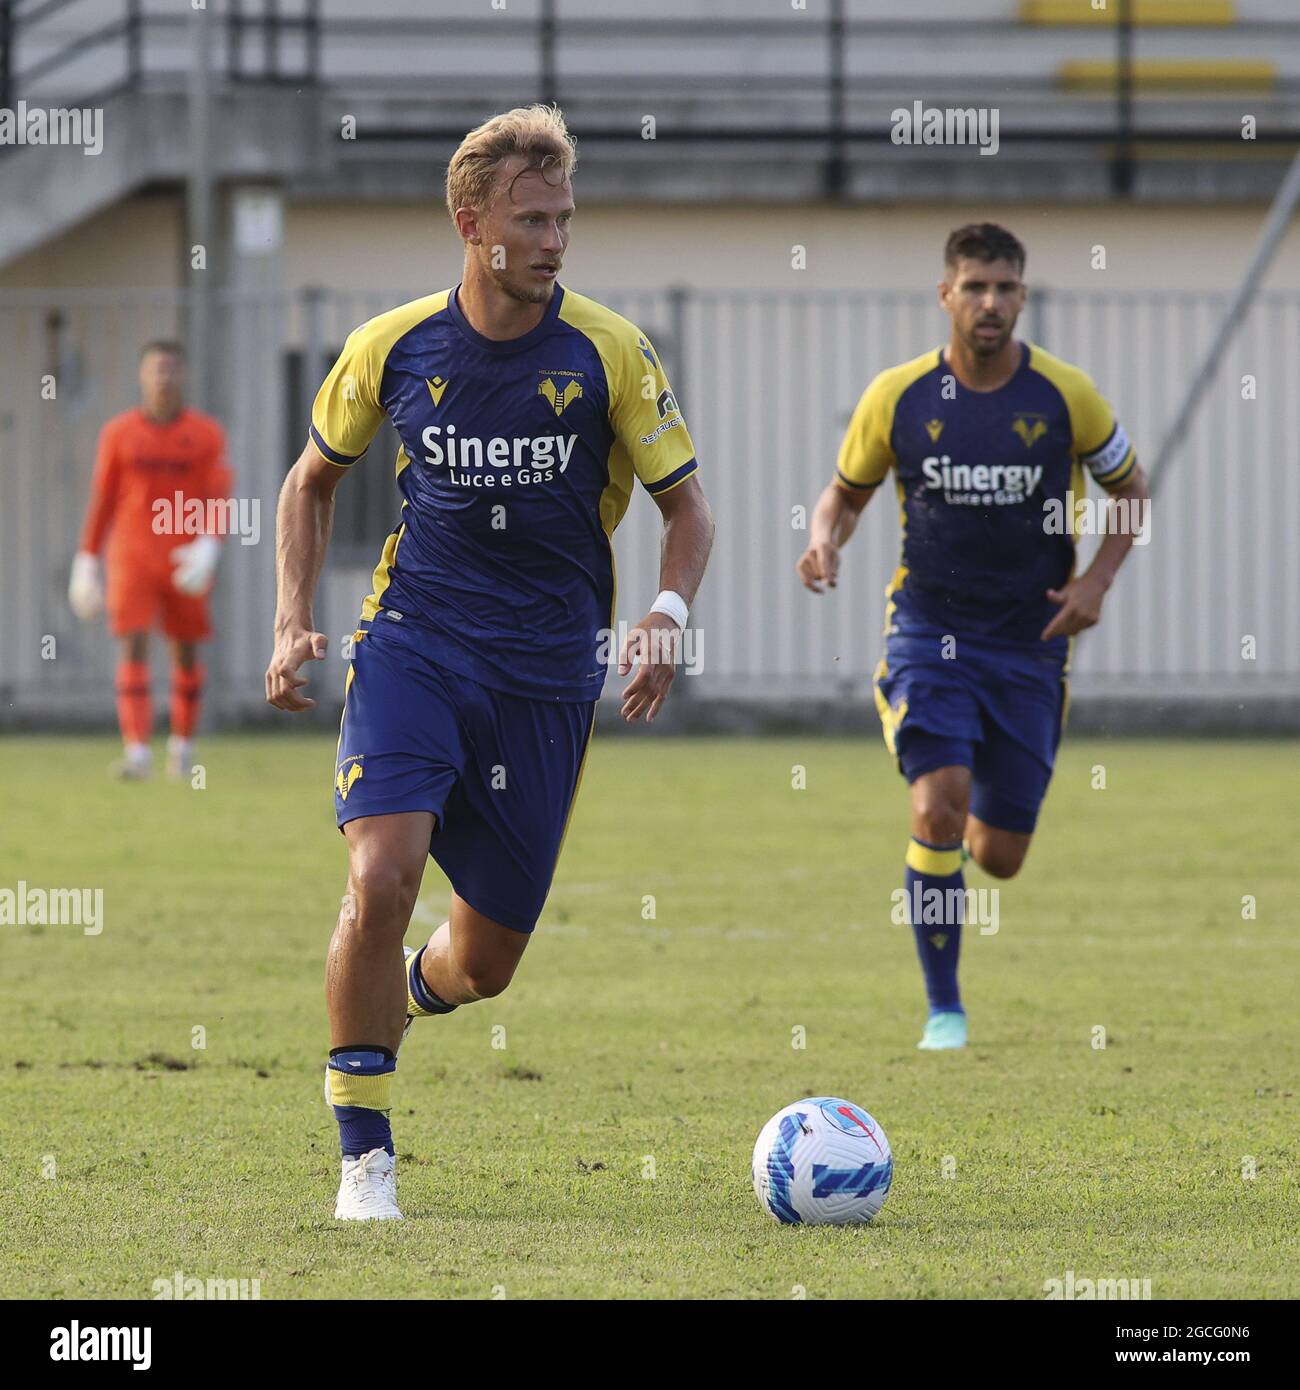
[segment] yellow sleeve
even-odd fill
[[[1109,491],[1125,485],[1136,466],[1135,450],[1122,426],[1117,422],[1109,404],[1088,377],[1082,376],[1081,384],[1069,403],[1073,440],[1073,450],[1080,463],[1087,468],[1096,482]]]
[[[326,458],[341,466],[351,465],[365,453],[385,416],[385,411],[378,398],[389,340],[379,337],[364,325],[350,334],[338,359],[320,387],[312,411],[310,437]]]
[[[847,490],[858,493],[875,489],[896,462],[890,441],[897,393],[890,388],[889,373],[882,373],[873,380],[861,397],[853,413],[839,451],[835,481]]]
[[[630,459],[637,477],[651,494],[659,495],[678,485],[698,470],[695,449],[663,368],[647,337],[635,329],[624,337],[615,361],[607,365],[611,426]]]

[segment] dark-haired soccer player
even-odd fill
[[[299,666],[326,654],[327,638],[313,628],[311,603],[329,535],[334,490],[388,416],[399,434],[400,520],[385,544],[354,640],[334,781],[337,822],[347,838],[350,877],[325,971],[332,1033],[326,1093],[340,1125],[343,1164],[336,1218],[398,1218],[389,1106],[397,1049],[410,1021],[501,993],[508,986],[546,899],[575,797],[607,665],[615,591],[611,538],[639,478],[665,518],[659,597],[618,654],[620,675],[640,666],[624,693],[623,717],[653,719],[674,677],[675,646],[708,559],[713,524],[697,478],[693,446],[659,361],[645,336],[625,319],[556,283],[570,233],[575,148],[557,109],[531,106],[499,115],[468,134],[449,165],[446,201],[466,252],[462,283],[383,314],[356,329],[316,397],[308,445],[288,476],[279,504],[277,641],[265,680],[268,702],[287,711],[307,708]],[[429,854],[454,886],[450,918],[403,967],[403,941]]]
[[[884,652],[874,680],[885,740],[911,786],[912,836],[906,855],[906,895],[931,1010],[919,1047],[940,1050],[965,1046],[968,1028],[956,979],[963,901],[963,841],[976,863],[997,878],[1011,878],[1023,863],[1048,784],[1067,706],[1066,674],[1072,636],[1098,622],[1104,597],[1134,539],[1131,529],[1111,529],[1086,572],[1076,575],[1073,526],[1056,524],[1084,494],[1084,469],[1110,494],[1142,504],[1149,495],[1132,447],[1107,403],[1084,372],[1012,336],[1025,299],[1025,248],[1010,232],[990,223],[962,227],[949,236],[938,300],[952,320],[949,344],[879,374],[861,397],[841,447],[836,475],[819,500],[797,574],[815,594],[836,584],[840,549],[851,536],[863,509],[892,469],[902,510],[903,558],[887,590]]]

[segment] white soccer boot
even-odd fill
[[[394,1158],[383,1149],[376,1148],[355,1159],[343,1159],[341,1180],[334,1215],[339,1220],[384,1220],[403,1219],[396,1197],[396,1175]]]
[[[192,777],[194,765],[194,745],[192,740],[172,735],[168,738],[167,751],[167,776],[173,780],[188,780]]]
[[[152,775],[152,751],[148,743],[132,743],[124,745],[123,756],[112,764],[110,771],[117,779],[126,781],[137,780],[146,780]]]

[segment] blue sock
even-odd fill
[[[934,845],[912,837],[906,856],[905,882],[910,916],[925,981],[931,1013],[956,1011],[963,1012],[957,978],[964,897],[949,897],[950,890],[964,890],[964,879],[961,867],[961,843]]]
[[[331,1050],[327,1073],[331,1103],[339,1125],[341,1150],[344,1158],[355,1158],[377,1148],[394,1155],[389,1112],[391,1105],[391,1087],[396,1061],[392,1052],[380,1046],[363,1044]]]
[[[426,947],[422,947],[408,961],[408,983],[410,992],[417,1005],[428,1014],[444,1014],[453,1011],[457,1005],[447,1003],[429,989],[422,976],[421,964]]]

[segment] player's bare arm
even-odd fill
[[[853,534],[859,518],[876,489],[851,491],[837,481],[832,481],[821,494],[813,513],[808,546],[796,565],[797,572],[805,587],[815,593],[823,593],[823,585],[829,588],[836,587],[839,565],[839,552]]]
[[[1047,597],[1062,606],[1043,632],[1040,639],[1046,641],[1059,636],[1071,636],[1097,624],[1100,618],[1104,598],[1134,543],[1135,535],[1132,526],[1117,526],[1107,531],[1090,566],[1084,573],[1071,579],[1059,590],[1047,589]],[[1150,496],[1146,478],[1139,464],[1122,487],[1108,490],[1113,504],[1120,501],[1131,505],[1128,509],[1130,516],[1140,515]]]
[[[664,521],[660,574],[660,590],[679,594],[688,607],[693,602],[707,565],[715,530],[712,515],[697,476],[692,476],[655,499]],[[619,655],[618,673],[625,676],[637,662],[637,672],[623,692],[622,718],[633,724],[644,712],[647,724],[652,722],[675,680],[678,622],[668,614],[653,610],[631,629]],[[657,630],[668,635],[656,640],[653,635]]]
[[[346,470],[325,458],[310,440],[284,481],[277,508],[277,604],[274,651],[265,678],[267,702],[279,709],[295,712],[314,707],[316,701],[298,693],[308,682],[298,671],[308,659],[322,660],[328,652],[328,637],[314,629],[312,608],[314,594],[332,530],[334,507],[334,493]]]

